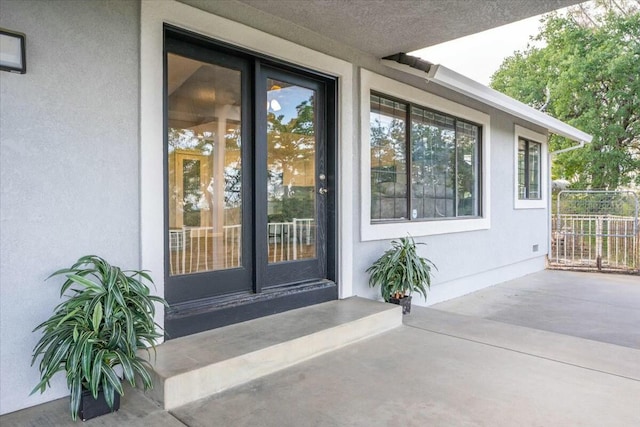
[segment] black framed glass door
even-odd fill
[[[284,284],[326,278],[327,202],[328,186],[326,164],[326,137],[324,128],[326,103],[323,84],[293,73],[262,66],[259,78],[258,93],[260,97],[258,105],[267,107],[258,111],[256,154],[260,167],[256,169],[256,184],[261,190],[255,197],[262,202],[257,204],[256,216],[260,221],[256,225],[256,230],[266,230],[262,236],[267,241],[259,241],[258,282],[263,287],[278,286]]]
[[[251,143],[251,119],[248,102],[251,86],[249,64],[240,58],[198,47],[179,40],[168,39],[166,43],[165,101],[166,115],[166,207],[167,227],[166,298],[169,302],[189,301],[205,297],[252,290],[254,273],[251,237],[253,233],[252,194],[252,163]]]
[[[328,214],[334,205],[333,186],[335,178],[331,146],[334,142],[334,81],[307,72],[200,40],[169,36],[165,35],[165,247],[167,255],[165,266],[165,297],[172,306],[222,298],[227,301],[235,295],[245,299],[282,287],[315,282],[333,281],[334,221]]]

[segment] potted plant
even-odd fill
[[[55,308],[52,316],[33,330],[43,330],[43,334],[33,351],[32,366],[40,356],[39,368],[41,380],[31,392],[44,392],[55,373],[65,370],[70,394],[70,405],[71,417],[75,421],[78,415],[84,420],[119,409],[119,398],[124,392],[118,370],[135,388],[136,376],[140,377],[145,390],[152,387],[152,380],[148,370],[149,362],[138,355],[137,351],[144,348],[149,354],[149,346],[155,350],[155,340],[162,336],[160,326],[154,322],[155,307],[153,303],[167,304],[161,297],[151,295],[147,283],[154,283],[146,271],[124,271],[96,255],[83,256],[71,267],[54,272],[49,278],[60,275],[66,276],[66,281],[62,285],[60,296],[67,298]]]
[[[422,295],[426,301],[427,291],[430,287],[431,281],[431,268],[438,268],[428,259],[417,254],[417,245],[412,237],[408,236],[392,241],[389,249],[366,270],[370,275],[368,284],[372,287],[380,285],[382,297],[385,301],[401,305],[403,309],[403,314],[410,314],[411,304],[411,295],[414,291]]]

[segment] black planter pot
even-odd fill
[[[398,298],[390,297],[389,302],[394,304],[401,305],[402,307],[402,311],[403,315],[409,314],[411,310],[411,301],[412,297],[410,296],[406,296],[402,298]]]
[[[97,399],[94,399],[90,390],[83,389],[79,412],[79,416],[82,421],[84,421],[116,411],[120,408],[120,395],[116,391],[114,394],[113,408],[110,408],[106,402],[104,394],[102,390],[99,391]]]

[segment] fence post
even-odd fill
[[[601,271],[602,267],[602,251],[603,229],[603,216],[597,216],[596,223],[596,263],[598,271]]]

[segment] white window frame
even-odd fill
[[[548,205],[547,197],[548,185],[548,149],[547,136],[541,133],[536,132],[518,125],[514,125],[514,178],[513,183],[514,193],[514,209],[546,209]],[[540,178],[540,199],[519,199],[518,188],[518,152],[519,142],[522,138],[531,142],[539,143],[541,145]]]
[[[427,92],[361,68],[360,75],[361,82],[360,89],[361,133],[361,202],[361,240],[367,241],[397,238],[409,234],[415,237],[490,229],[490,217],[490,119],[489,115]],[[371,222],[371,171],[370,148],[370,95],[372,91],[450,115],[460,119],[476,123],[482,127],[481,138],[481,173],[480,177],[481,216],[471,218],[459,217],[436,220],[397,221],[391,222]]]

